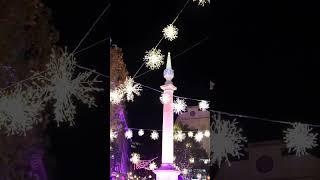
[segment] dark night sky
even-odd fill
[[[209,39],[197,47],[173,60],[173,67],[175,71],[174,83],[178,88],[175,95],[204,99],[209,99],[209,80],[213,80],[215,84],[214,94],[212,95],[213,109],[224,111],[287,121],[296,121],[314,123],[318,123],[318,103],[320,99],[318,82],[319,74],[319,58],[320,54],[318,22],[320,15],[316,5],[299,1],[247,1],[223,0],[212,4],[208,7],[201,7],[191,1],[176,23],[179,30],[179,38],[171,43],[164,40],[159,47],[165,52],[171,51],[173,57],[208,35]],[[186,1],[155,1],[141,0],[139,1],[114,1],[112,5],[112,12],[108,14],[100,21],[83,46],[89,45],[108,36],[109,28],[112,27],[111,37],[114,43],[123,48],[125,60],[131,77],[141,64],[145,51],[153,47],[161,37],[162,27],[170,23]],[[55,130],[54,143],[61,174],[80,172],[86,173],[84,168],[88,168],[87,175],[93,172],[93,167],[80,164],[89,159],[89,164],[98,164],[105,160],[103,152],[103,145],[94,145],[93,141],[103,141],[104,136],[103,131],[104,122],[96,118],[107,118],[103,109],[98,109],[99,113],[93,110],[88,112],[82,111],[78,123],[79,128]],[[108,2],[102,1],[79,1],[69,0],[68,3],[52,1],[46,4],[53,10],[54,22],[61,35],[61,44],[73,48]],[[136,97],[134,102],[128,103],[127,109],[130,127],[161,129],[162,109],[158,93],[145,89],[140,97]],[[251,120],[240,119],[241,124],[244,128],[246,134],[251,142],[270,139],[280,139],[283,126]],[[83,65],[94,68],[98,71],[105,72],[104,65],[108,56],[108,44],[104,43],[80,55],[79,60]],[[136,80],[141,83],[158,89],[164,82],[162,75],[163,68],[146,74]],[[80,173],[62,177],[58,179],[74,179],[81,177]],[[149,145],[158,148],[159,144]],[[140,72],[144,72],[148,69],[144,68]],[[191,105],[197,105],[187,101]]]
[[[101,177],[107,178],[108,154],[108,123],[108,114],[109,110],[108,106],[109,84],[109,79],[100,79],[104,81],[98,87],[105,88],[104,92],[97,93],[95,95],[98,107],[90,109],[78,101],[74,101],[77,106],[76,125],[72,127],[63,126],[58,128],[53,125],[49,130],[52,147],[49,152],[56,161],[56,166],[52,179],[66,180],[77,179],[101,179]],[[60,33],[60,39],[59,43],[62,47],[67,46],[70,51],[72,51],[94,22],[109,2],[104,0],[98,1],[78,1],[74,0],[62,1],[52,1],[46,0],[46,5],[51,9],[53,18],[52,22]],[[107,75],[109,74],[109,41],[108,41],[78,54],[76,57],[80,65],[90,68]],[[109,10],[101,19],[83,43],[79,49],[80,50],[98,41],[110,36],[110,21]]]
[[[118,1],[112,4],[113,9],[112,14],[112,38],[113,42],[123,49],[125,61],[130,75],[133,76],[143,62],[145,51],[150,49],[155,46],[161,37],[163,27],[171,23],[175,17],[182,8],[186,1],[151,1],[144,0],[140,1],[126,1],[125,3]],[[210,40],[206,40],[201,44],[193,49],[173,59],[172,64],[175,74],[173,82],[177,89],[175,95],[194,98],[205,99],[209,100],[209,69],[208,64],[212,56],[209,50],[209,44]],[[201,8],[191,1],[180,15],[175,24],[179,30],[178,39],[171,42],[164,39],[159,46],[165,56],[169,50],[173,57],[206,37],[210,38],[210,21],[212,12],[212,8],[207,7]],[[134,102],[127,103],[128,117],[130,127],[152,129],[162,129],[162,105],[159,99],[160,93],[143,88],[142,96],[136,97]],[[161,141],[151,141],[146,135],[146,138],[137,138],[133,140],[145,143],[139,150],[143,159],[151,159],[157,156],[160,158]],[[152,71],[136,79],[136,81],[143,84],[160,90],[160,86],[163,85],[165,80],[162,75],[165,65],[158,70]],[[197,102],[187,101],[187,105],[197,105]],[[139,74],[149,70],[145,67],[140,70]],[[147,145],[150,150],[145,150]]]

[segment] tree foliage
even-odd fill
[[[58,39],[58,33],[50,23],[51,18],[49,9],[45,7],[41,0],[0,0],[0,22],[1,26],[0,31],[0,88],[6,87],[10,84],[28,77],[31,75],[30,71],[35,70],[40,71],[48,61],[51,50]],[[47,113],[43,111],[42,122],[28,132],[26,136],[7,136],[0,130],[0,179],[26,179],[27,175],[30,170],[30,166],[28,158],[29,154],[36,148],[43,148],[47,146],[48,142],[44,134],[49,118]]]

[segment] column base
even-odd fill
[[[178,176],[180,175],[180,171],[176,169],[173,165],[174,164],[161,164],[161,166],[157,169],[153,171],[156,175],[156,180],[178,180]]]

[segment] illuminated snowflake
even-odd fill
[[[184,99],[177,98],[174,102],[173,105],[173,109],[176,114],[180,114],[185,111],[186,111],[186,108],[187,106],[184,100]]]
[[[199,102],[199,109],[202,111],[206,111],[209,107],[209,103],[206,101],[203,100]]]
[[[110,141],[113,142],[115,138],[116,140],[117,137],[117,132],[113,131],[115,130],[110,129]]]
[[[149,170],[155,170],[157,167],[156,163],[154,162],[153,162],[149,164]]]
[[[159,69],[161,65],[165,64],[164,63],[163,58],[164,60],[164,55],[161,54],[161,50],[153,48],[151,50],[147,51],[145,56],[144,59],[146,61],[146,65],[149,69],[153,70],[155,69]]]
[[[195,160],[192,156],[190,159],[189,157],[189,161],[192,165],[195,161]]]
[[[95,100],[90,93],[97,91],[101,91],[102,89],[94,87],[94,83],[102,82],[97,80],[98,76],[92,71],[85,72],[75,73],[75,69],[77,65],[74,56],[64,51],[59,56],[53,51],[50,57],[50,61],[47,65],[47,73],[48,77],[42,76],[41,75],[40,79],[48,82],[46,90],[50,96],[50,98],[54,100],[54,108],[55,120],[59,126],[59,122],[69,122],[72,126],[74,123],[74,116],[76,112],[76,108],[73,101],[73,97],[79,100],[83,103],[86,104],[90,107],[95,106]]]
[[[152,131],[151,135],[150,136],[152,140],[157,140],[159,137],[159,133],[156,131]]]
[[[140,161],[140,154],[136,153],[132,153],[131,155],[130,162],[132,162],[134,164],[138,164]]]
[[[170,95],[162,93],[160,99],[160,100],[162,104],[167,104],[170,100]]]
[[[199,1],[198,4],[198,5],[205,6],[206,3],[208,3],[209,5],[210,1],[211,0],[192,0],[194,1],[192,2]]]
[[[308,149],[311,149],[319,145],[316,143],[318,134],[316,133],[310,133],[313,129],[308,126],[309,125],[298,123],[294,123],[292,128],[288,128],[288,129],[284,131],[285,135],[284,140],[288,149],[289,149],[289,152],[295,151],[295,154],[298,156],[306,155],[309,154],[305,151]]]
[[[33,125],[34,125],[40,122],[42,118],[39,113],[43,108],[43,104],[41,99],[36,95],[42,92],[38,92],[39,89],[33,89],[30,87],[23,91],[21,87],[17,87],[16,89],[11,91],[7,93],[3,93],[0,98],[0,127],[3,127],[5,130],[7,135],[25,135],[28,130],[32,129]]]
[[[209,130],[205,130],[204,135],[206,137],[210,137],[210,131]]]
[[[185,139],[186,136],[185,133],[184,133],[181,131],[176,131],[178,132],[174,134],[174,140],[181,142]]]
[[[163,29],[162,33],[163,31],[163,34],[164,38],[170,41],[172,41],[178,37],[177,34],[178,36],[178,29],[174,26],[172,25],[174,24],[171,24],[167,26]]]
[[[201,141],[203,138],[204,134],[200,131],[198,131],[195,135],[194,137],[196,141],[197,142],[201,142]]]
[[[238,151],[241,151],[243,146],[242,142],[247,142],[246,138],[241,135],[242,129],[238,129],[236,126],[237,123],[234,119],[232,122],[228,121],[223,121],[219,119],[215,119],[213,123],[211,125],[211,131],[210,135],[212,139],[210,144],[211,148],[212,159],[211,163],[217,162],[220,168],[220,166],[222,161],[226,160],[226,161],[230,166],[229,158],[228,160],[228,155],[231,155],[232,157],[236,157],[240,158],[243,154]]]
[[[144,130],[140,129],[138,132],[139,137],[140,136],[143,136],[144,134]]]
[[[127,139],[131,139],[133,137],[133,133],[131,129],[128,129],[125,133],[126,140]]]
[[[128,102],[129,101],[133,101],[134,95],[135,93],[138,96],[140,96],[140,92],[142,91],[142,88],[140,84],[136,83],[135,83],[133,79],[129,77],[129,79],[127,76],[125,83],[124,81],[123,90],[124,91],[127,97]]]
[[[191,138],[193,137],[193,132],[191,131],[188,132],[188,137],[192,137]]]
[[[182,171],[183,176],[184,175],[187,175],[188,173],[188,169],[185,169],[185,167]]]
[[[110,90],[110,102],[113,104],[118,104],[122,101],[124,94],[123,90],[118,88],[114,90]]]

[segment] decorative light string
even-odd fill
[[[214,110],[210,109],[209,111],[213,113],[217,113],[226,115],[228,116],[241,118],[250,119],[258,120],[268,122],[284,124],[288,125],[292,125],[295,123],[291,122],[277,120],[273,120],[271,119],[258,117],[245,115],[232,113],[222,111]],[[316,128],[320,127],[320,125],[305,123],[303,123],[301,124],[305,124],[311,127],[318,127]]]
[[[180,53],[179,53],[172,58],[172,60],[185,53],[197,46],[204,42],[204,41],[208,39],[208,36],[205,37],[205,38],[196,43],[190,47],[186,49]],[[149,70],[145,72],[135,76],[135,80],[136,79],[154,70]]]
[[[80,41],[76,47],[71,54],[74,54],[76,51],[80,46],[85,39],[90,33],[94,27],[101,18],[110,7],[111,5],[110,3],[108,4],[107,5],[102,12],[94,22],[90,28],[84,36]]]
[[[172,25],[176,22],[179,16],[183,11],[187,5],[190,1],[191,0],[187,0],[187,1],[183,7],[179,12],[174,19],[171,24]],[[142,63],[142,64],[139,68],[135,73],[133,77],[133,79],[134,79],[143,66],[146,64],[146,61]],[[163,35],[156,45],[153,49],[156,50],[157,48],[160,44],[161,43],[165,36]]]

